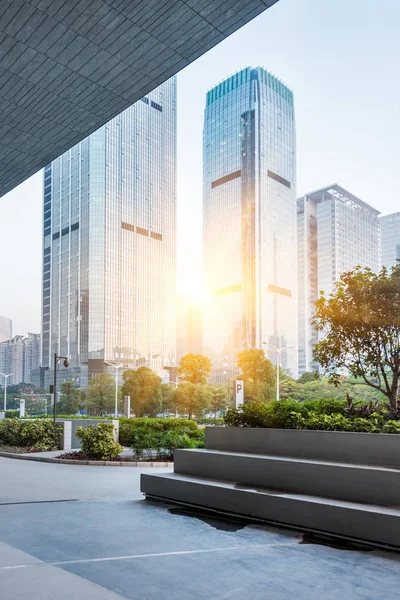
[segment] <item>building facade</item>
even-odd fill
[[[42,365],[51,379],[52,359],[54,352],[70,358],[70,367],[59,371],[60,379],[75,379],[84,388],[88,379],[106,368],[104,361],[123,363],[132,366],[146,365],[161,373],[164,367],[174,363],[176,351],[175,291],[176,187],[176,80],[172,78],[46,167],[44,173],[44,237],[43,252]]]
[[[196,301],[194,297],[190,295],[181,295],[177,297],[177,365],[184,355],[190,353],[199,354],[203,354],[203,308],[200,302]]]
[[[400,212],[387,215],[380,216],[381,234],[381,252],[382,266],[390,268],[396,265],[400,259]]]
[[[12,323],[11,319],[8,318],[0,315],[0,343],[8,340],[12,338]]]
[[[282,366],[289,369],[293,375],[297,375],[296,223],[296,141],[293,93],[278,79],[261,67],[253,68],[248,67],[225,80],[207,93],[203,137],[204,259],[204,278],[207,297],[204,321],[204,349],[213,361],[215,381],[220,382],[234,375],[237,355],[242,349],[264,347],[263,342],[270,344],[267,351],[270,359],[275,362],[276,356],[272,346],[288,349],[282,353]]]
[[[22,383],[32,383],[32,372],[39,369],[40,361],[40,334],[36,334],[28,333],[26,337],[20,334],[0,343],[0,371],[5,374],[12,374],[8,380],[8,385],[14,385]]]
[[[313,349],[318,340],[318,333],[312,325],[315,303],[321,290],[328,296],[334,291],[336,281],[340,278],[341,274],[358,266],[369,267],[376,273],[380,267],[380,237],[379,212],[338,185],[335,184],[304,196],[297,200],[298,287],[299,372],[318,371],[318,365],[313,359]]]

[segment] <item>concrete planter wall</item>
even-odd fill
[[[61,449],[66,450],[70,450],[81,449],[80,440],[77,438],[76,433],[77,427],[81,426],[86,428],[90,425],[94,425],[96,426],[100,423],[114,423],[114,438],[117,443],[119,440],[119,420],[107,419],[70,419],[72,420],[64,419],[56,419],[56,422],[63,425],[63,435],[61,441]]]
[[[400,435],[392,434],[384,434],[299,430],[258,428],[213,427],[206,427],[206,449],[269,455],[274,455],[357,464],[373,465],[400,468]]]

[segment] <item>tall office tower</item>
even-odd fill
[[[12,323],[11,319],[8,318],[0,315],[0,343],[11,339],[12,337]]]
[[[234,374],[237,354],[241,349],[265,347],[262,342],[269,342],[268,357],[275,362],[276,356],[271,345],[288,349],[282,353],[282,365],[297,376],[296,224],[296,142],[293,94],[282,82],[261,67],[253,68],[248,67],[222,82],[207,93],[203,137],[204,227],[204,252],[205,286],[209,296],[204,319],[204,347],[214,364],[214,381],[220,382]]]
[[[380,217],[381,233],[381,253],[382,265],[388,268],[396,265],[400,259],[400,212],[391,214]]]
[[[369,267],[376,273],[380,267],[380,229],[378,211],[336,184],[308,194],[297,200],[298,283],[299,375],[307,371],[318,371],[318,364],[313,361],[313,349],[318,340],[318,334],[312,325],[315,303],[322,289],[327,296],[334,291],[335,282],[340,278],[341,274],[358,266]]]
[[[133,366],[146,365],[163,374],[163,367],[174,364],[176,349],[175,267],[176,175],[176,79],[172,78],[46,167],[44,173],[44,224],[42,332],[42,367],[49,368],[46,384],[50,379],[54,353],[70,357],[70,368],[59,370],[59,379],[77,379],[83,388],[89,377],[106,369],[105,361],[115,361]]]
[[[200,302],[196,301],[194,297],[190,295],[181,295],[177,297],[177,364],[186,353],[203,354],[203,308]]]
[[[24,381],[24,335],[17,335],[12,338],[0,343],[0,371],[5,374],[12,374],[8,380],[8,385],[15,385]]]

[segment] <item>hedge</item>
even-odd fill
[[[30,448],[34,448],[40,451],[59,449],[60,441],[62,434],[62,426],[58,425],[54,428],[52,422],[47,420],[24,421],[13,418],[0,420],[0,444]]]
[[[169,418],[138,418],[130,419],[120,419],[119,437],[120,443],[131,446],[136,457],[141,457],[155,452],[158,457],[171,457],[175,448],[191,448],[204,447],[204,430],[199,428],[196,422],[187,419]]]
[[[400,412],[391,410],[387,404],[360,403],[347,402],[332,400],[319,400],[303,402],[288,399],[266,403],[247,403],[237,409],[229,408],[224,418],[226,425],[233,427],[278,428],[360,432],[385,433],[400,433]]]

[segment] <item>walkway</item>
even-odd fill
[[[235,523],[186,514],[184,510],[166,505],[141,501],[139,475],[149,469],[61,465],[0,458],[0,600],[70,600],[75,597],[90,600],[241,600],[248,598],[255,600],[321,600],[398,600],[400,555],[376,551],[351,550],[321,545],[297,533],[271,527],[247,526],[239,521]]]

